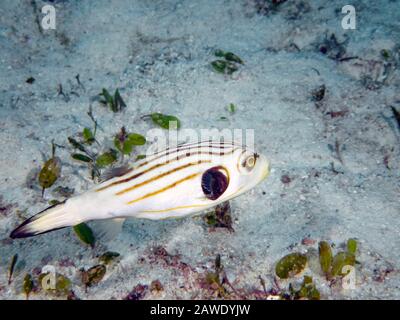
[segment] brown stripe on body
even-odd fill
[[[200,161],[188,163],[179,167],[177,167],[173,169],[158,175],[140,183],[134,185],[130,187],[116,193],[116,195],[121,195],[125,193],[129,192],[137,188],[164,177],[178,171],[192,166],[197,165],[204,163],[209,163],[212,161],[208,160],[198,160]]]
[[[185,150],[183,148],[196,146],[197,147],[218,147],[221,149],[225,148],[225,146],[233,147],[234,146],[243,146],[233,142],[220,142],[213,140],[209,140],[207,141],[202,141],[193,143],[177,145],[175,148],[176,152],[177,151]],[[159,155],[160,153],[167,152],[171,150],[171,147],[169,147],[165,149],[157,152],[151,155],[152,156]],[[205,145],[203,145],[207,143],[209,144]]]
[[[162,151],[166,153],[153,158],[140,164],[133,169],[137,169],[152,162],[161,158],[165,156],[166,157],[171,157],[176,153],[181,152],[179,151],[184,151],[189,150],[187,151],[193,150],[197,150],[201,148],[209,148],[211,147],[206,145],[204,146],[205,145],[201,146],[185,146],[184,148],[178,149],[178,148],[174,150],[168,151]],[[209,151],[210,156],[211,154],[216,155],[224,155],[226,154],[223,152],[218,153],[220,154],[214,153],[210,153]],[[224,149],[224,148],[220,146],[219,149]],[[212,147],[210,148],[215,148],[216,147]],[[233,147],[233,144],[232,146],[229,147]],[[230,153],[225,153],[227,154],[229,154]],[[192,155],[192,154],[193,153],[189,154]]]
[[[117,181],[116,181],[105,186],[95,190],[97,192],[104,190],[115,185],[116,185],[128,182],[134,179],[139,177],[144,174],[153,170],[157,168],[165,165],[171,162],[169,161],[164,162],[166,163],[160,163],[149,168],[145,170],[127,178]]]
[[[199,173],[194,173],[196,174],[192,174],[174,182],[175,183],[170,184],[165,187],[153,192],[147,194],[143,196],[128,202],[127,204],[131,204],[145,199],[164,192],[186,181],[193,179],[201,174]]]
[[[149,168],[130,177],[121,180],[115,181],[105,186],[95,190],[97,192],[104,190],[116,185],[128,182],[141,176],[146,173],[150,172],[153,170],[166,165],[182,159],[196,155],[220,155],[220,156],[224,155],[233,154],[237,149],[238,148],[234,148],[234,149],[227,153],[221,152],[217,153],[209,152],[201,152],[187,153],[183,155],[179,156],[177,156],[172,160],[168,160],[164,162],[155,165]],[[140,165],[133,169],[134,170],[144,165],[152,162],[167,155],[163,155],[148,161]],[[183,151],[185,150],[181,150],[179,151]]]

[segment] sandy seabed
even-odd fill
[[[0,299],[25,299],[21,284],[26,273],[36,276],[44,265],[52,265],[72,281],[71,290],[81,299],[124,299],[134,287],[144,292],[137,297],[147,299],[175,299],[208,298],[214,296],[200,284],[206,273],[213,270],[215,256],[220,253],[227,277],[236,291],[231,297],[262,297],[259,276],[265,280],[266,288],[287,287],[287,282],[274,279],[274,265],[283,256],[294,251],[315,256],[321,239],[333,244],[338,252],[350,237],[358,240],[355,288],[350,289],[328,282],[315,265],[310,264],[306,271],[314,280],[324,299],[400,299],[399,284],[400,242],[399,127],[391,108],[400,109],[400,18],[399,1],[351,1],[356,10],[356,30],[343,30],[341,25],[343,1],[287,1],[272,9],[268,1],[255,0],[225,1],[206,0],[198,1],[50,1],[56,9],[56,30],[40,30],[41,8],[47,1],[31,1],[2,1],[0,8],[0,289]],[[272,170],[268,179],[250,192],[231,201],[234,232],[219,228],[211,231],[201,217],[162,221],[128,220],[116,239],[91,249],[81,243],[70,228],[25,240],[11,240],[8,233],[24,219],[44,209],[52,199],[64,200],[55,190],[59,186],[73,188],[77,195],[94,185],[87,167],[71,159],[67,138],[92,125],[87,113],[90,105],[99,124],[97,137],[103,147],[112,146],[112,138],[123,125],[130,131],[146,134],[153,124],[140,118],[147,113],[160,112],[178,116],[185,128],[254,128],[256,147],[271,160]],[[56,149],[63,165],[61,176],[43,197],[35,175],[51,152],[51,139],[67,148]],[[104,280],[86,291],[80,280],[79,269],[97,265],[97,256],[109,250],[121,253],[120,261],[108,267]],[[217,74],[210,66],[216,49],[232,51],[246,62],[232,76]],[[119,88],[128,108],[115,114],[95,101],[102,88]],[[18,259],[12,282],[8,285],[8,264],[16,252]],[[42,291],[30,295],[31,299],[62,298]],[[312,93],[323,85],[327,88],[321,101],[316,101]],[[159,280],[164,288],[160,291],[145,289],[153,280]],[[232,115],[226,108],[231,102],[238,107]],[[144,151],[138,147],[131,159]]]

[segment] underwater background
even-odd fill
[[[6,1],[0,2],[0,299],[147,299],[259,299],[282,298],[359,299],[400,299],[400,226],[400,91],[400,2],[394,0],[378,1],[236,0],[185,0]],[[52,204],[91,188],[98,181],[90,160],[76,155],[77,143],[100,155],[114,147],[114,138],[124,126],[128,132],[142,135],[161,124],[142,117],[155,112],[179,118],[181,128],[254,129],[255,147],[271,161],[271,174],[265,181],[249,192],[230,201],[230,210],[176,220],[153,221],[136,219],[127,220],[117,238],[104,243],[90,238],[85,228],[80,240],[72,227],[28,239],[12,240],[8,234],[21,222]],[[52,158],[52,140],[60,169],[55,181],[46,186],[42,197],[43,181],[39,181],[39,175],[46,161]],[[349,4],[355,7],[356,29],[344,29],[342,7]],[[54,6],[56,15],[56,28],[45,30],[42,23],[44,5]],[[57,288],[47,289],[41,285],[46,267],[56,271]],[[345,275],[333,270],[344,265],[352,265],[353,282],[346,287]],[[147,149],[138,145],[123,159],[133,161]],[[122,157],[111,152],[99,167],[116,166],[113,157]],[[288,273],[279,277],[278,260]],[[290,254],[294,265],[280,259]],[[94,121],[97,127],[93,143]]]

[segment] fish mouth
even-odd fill
[[[265,163],[262,169],[262,172],[261,177],[259,182],[262,182],[264,180],[269,176],[270,172],[270,164],[268,160],[267,159],[263,158],[264,163]]]

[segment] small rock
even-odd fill
[[[149,286],[145,285],[138,284],[138,285],[134,287],[130,293],[125,297],[125,300],[142,300],[146,294]]]
[[[309,246],[315,244],[316,242],[316,240],[306,237],[307,238],[303,238],[302,240],[302,244],[305,245]]]
[[[288,175],[282,175],[281,178],[281,182],[285,184],[289,184],[292,180],[291,179]]]

